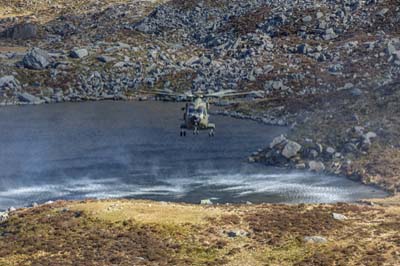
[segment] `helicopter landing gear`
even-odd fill
[[[180,133],[181,138],[182,137],[185,137],[186,135],[186,131],[182,129]]]
[[[211,129],[209,133],[210,138],[211,137],[214,137],[215,136],[214,129]]]
[[[193,135],[198,135],[199,133],[198,127],[196,127],[198,126],[194,127]]]

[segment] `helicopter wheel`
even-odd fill
[[[183,136],[186,136],[186,131],[183,131]]]
[[[210,138],[211,137],[214,137],[215,135],[214,130],[211,130],[209,133]]]

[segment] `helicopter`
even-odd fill
[[[186,130],[193,130],[193,135],[198,135],[200,130],[209,130],[209,136],[215,136],[215,124],[209,122],[209,113],[208,115],[209,108],[209,104],[208,99],[206,100],[200,96],[196,96],[191,102],[187,103],[181,110],[184,111],[183,118],[183,122],[180,127],[181,129],[180,136],[186,136]]]
[[[226,90],[218,92],[205,94],[202,92],[194,92],[196,93],[189,92],[182,94],[177,93],[170,91],[161,91],[145,92],[156,95],[157,99],[163,98],[174,99],[180,101],[186,101],[186,105],[180,109],[183,111],[183,122],[180,126],[180,136],[184,138],[187,134],[186,131],[192,129],[193,135],[199,135],[199,131],[205,130],[209,130],[208,136],[214,137],[215,133],[216,125],[210,122],[209,117],[210,119],[209,110],[210,103],[209,99],[213,98],[234,97],[250,95],[257,97],[262,97],[259,92],[255,91],[247,92],[236,92],[232,90]]]

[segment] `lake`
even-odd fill
[[[385,197],[386,193],[374,187],[364,185],[341,177],[269,167],[259,164],[249,164],[246,159],[253,152],[268,145],[274,137],[287,131],[285,127],[268,126],[254,122],[213,115],[211,119],[217,126],[215,137],[209,137],[206,131],[197,136],[179,137],[182,104],[155,102],[89,102],[0,108],[0,210],[11,206],[20,207],[36,202],[40,203],[50,200],[96,198],[134,198],[197,203],[202,199],[212,198],[215,203],[243,203],[249,201],[255,203],[312,203],[351,202],[370,197]]]

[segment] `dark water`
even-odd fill
[[[259,148],[267,145],[273,137],[283,133],[286,129],[278,127],[270,127],[253,122],[217,116],[212,119],[217,125],[216,137],[210,138],[205,131],[198,136],[179,137],[180,113],[181,104],[146,102],[127,103],[100,102],[96,103],[68,104],[0,108],[0,209],[12,206],[21,206],[36,202],[58,199],[77,199],[89,197],[99,198],[120,197],[146,198],[159,200],[195,202],[205,198],[215,198],[215,202],[321,202],[354,201],[361,198],[386,196],[383,192],[371,187],[352,182],[344,178],[271,168],[260,165],[246,163],[246,157]]]

